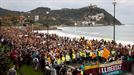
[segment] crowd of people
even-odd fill
[[[40,33],[36,32],[34,33],[30,31],[26,30],[22,30],[17,28],[10,27],[8,28],[9,27],[0,29],[0,47],[4,46],[5,45],[9,47],[9,50],[5,50],[0,52],[4,54],[5,58],[6,57],[12,61],[8,61],[13,63],[16,67],[18,69],[24,64],[32,65],[35,69],[35,71],[39,69],[41,69],[43,72],[48,74],[49,73],[52,75],[83,75],[84,73],[84,64],[88,64],[87,63],[90,65],[99,63],[103,63],[110,62],[118,60],[126,60],[132,58],[134,58],[134,45],[122,45],[121,43],[117,44],[115,41],[111,41],[99,40],[95,39],[90,40],[83,37],[79,38],[76,38],[62,37],[55,34]],[[1,71],[1,75],[4,70],[7,70],[7,66],[5,66]],[[0,60],[0,64],[3,64],[4,62]],[[75,67],[72,67],[68,65],[75,65]],[[80,68],[76,65],[81,64]],[[105,49],[107,54],[105,54],[104,55]]]

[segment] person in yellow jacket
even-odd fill
[[[55,59],[57,60],[57,64],[60,65],[61,63],[61,59],[59,58]]]
[[[69,54],[66,54],[65,58],[67,66],[68,65],[70,64],[70,59],[71,59]]]
[[[92,57],[93,52],[90,52],[89,55],[89,57]]]
[[[81,75],[84,75],[83,71],[81,71]]]
[[[82,55],[83,60],[86,60],[86,52],[84,51],[83,50]]]
[[[76,63],[76,57],[75,53],[72,53],[72,60],[73,64]]]
[[[66,62],[65,61],[65,56],[62,56],[62,63]]]
[[[89,54],[89,58],[90,60],[89,61],[93,60],[92,59],[93,52],[90,51]]]
[[[102,52],[98,51],[98,56],[101,57],[101,53]]]
[[[80,57],[79,63],[82,63],[83,61],[83,57],[82,59],[83,54],[82,51],[79,51]]]
[[[82,57],[82,51],[79,51],[80,57]]]
[[[84,73],[82,69],[80,68],[79,67],[79,71],[78,75],[84,75]]]
[[[50,55],[49,57],[48,55],[47,59],[49,62],[50,64],[52,62],[51,59]]]

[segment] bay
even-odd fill
[[[70,34],[82,36],[91,37],[103,38],[108,39],[113,39],[113,26],[99,26],[95,27],[62,27],[62,32]],[[134,25],[119,25],[121,26],[116,26],[115,31],[115,39],[119,41],[133,42],[134,44]]]

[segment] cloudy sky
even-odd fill
[[[99,7],[103,8],[107,11],[113,15],[113,9],[112,0],[0,0],[0,7],[13,10],[22,11],[28,11],[34,9],[38,7],[49,7],[53,9],[69,8],[79,8],[83,7],[88,6],[92,3],[92,4],[96,4]],[[134,0],[117,0],[116,11],[116,18],[120,20],[123,24],[130,24],[134,25]]]

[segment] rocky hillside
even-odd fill
[[[92,22],[92,21],[97,23],[95,24],[111,25],[113,24],[113,21],[114,17],[109,13],[103,9],[98,7],[88,6],[89,7],[85,7],[77,9],[70,9],[66,8],[59,10],[51,10],[50,8],[46,7],[39,7],[35,9],[28,11],[30,12],[25,12],[13,11],[5,9],[0,8],[0,17],[8,16],[12,17],[16,17],[21,15],[23,14],[27,19],[27,16],[30,16],[30,18],[28,18],[34,20],[34,16],[37,15],[39,16],[39,20],[37,21],[36,22],[48,24],[53,25],[62,25],[60,24],[67,25],[74,25],[75,22],[81,23],[87,21],[85,22],[90,22],[88,21]],[[116,19],[116,24],[121,25],[121,22],[120,21]],[[98,16],[98,14],[103,14],[103,18],[102,16]],[[48,14],[46,14],[47,11],[51,12]]]

